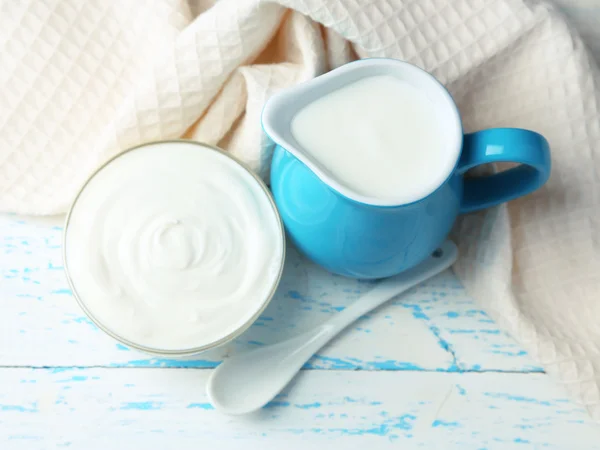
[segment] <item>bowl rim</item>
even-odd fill
[[[258,318],[270,303],[278,287],[281,280],[285,263],[286,251],[286,239],[284,225],[271,192],[263,180],[243,162],[219,147],[190,139],[169,139],[151,141],[127,148],[107,160],[92,172],[79,189],[66,214],[62,237],[62,256],[65,274],[73,296],[88,318],[100,329],[114,339],[127,346],[154,356],[174,358],[192,356],[208,350],[213,349],[232,341],[246,331]],[[128,340],[112,330],[96,318],[78,294],[68,268],[68,263],[66,254],[68,229],[73,210],[82,193],[93,178],[102,170],[118,158],[130,152],[154,145],[171,143],[176,144],[192,144],[203,149],[216,152],[230,159],[233,163],[238,165],[249,174],[255,180],[270,204],[275,216],[281,240],[281,256],[278,273],[268,294],[261,305],[252,316],[243,325],[227,335],[216,341],[197,347],[168,350],[142,345]]]

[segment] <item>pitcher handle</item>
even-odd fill
[[[464,189],[460,212],[467,213],[494,206],[530,193],[541,187],[549,179],[551,167],[549,144],[543,136],[533,131],[515,128],[492,128],[464,135],[462,153],[457,168],[457,173],[463,175],[468,170],[482,164],[501,162],[514,162],[520,164],[515,167],[489,176],[468,178],[464,178]]]

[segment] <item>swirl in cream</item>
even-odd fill
[[[209,346],[233,334],[253,319],[269,299],[277,283],[283,262],[283,233],[280,221],[265,189],[248,171],[232,159],[216,150],[193,143],[181,141],[150,144],[125,153],[106,165],[89,180],[74,203],[69,216],[65,238],[65,264],[76,295],[91,317],[104,328],[128,342],[150,350],[182,351]]]

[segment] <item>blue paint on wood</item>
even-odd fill
[[[513,442],[518,443],[522,443],[526,444],[530,443],[530,441],[525,439],[519,438],[515,438],[513,441]]]
[[[525,429],[523,430],[529,429],[533,429],[534,427],[533,425],[519,424],[515,425],[514,424],[514,428]]]
[[[459,315],[458,313],[453,311],[450,311],[444,314],[444,315],[448,317],[449,318],[455,318],[459,317]]]
[[[162,367],[185,368],[214,368],[218,366],[220,362],[219,361],[201,360],[187,360],[165,359],[156,359],[152,359],[132,360],[121,363],[114,363],[110,364],[110,367]]]
[[[281,407],[285,407],[290,406],[290,403],[286,401],[272,401],[263,407],[266,409],[277,408]]]
[[[9,440],[40,440],[44,439],[40,436],[26,435],[10,435],[8,439]]]
[[[411,414],[404,414],[396,419],[396,423],[392,425],[395,428],[404,430],[408,430],[412,429],[413,425],[412,423],[416,418],[417,417]]]
[[[441,337],[441,333],[438,327],[431,325],[429,327],[432,332],[438,340],[438,344],[441,348],[452,356],[452,362],[450,366],[447,370],[449,372],[459,372],[462,370],[458,366],[457,358],[454,350],[451,344]]]
[[[500,399],[504,399],[513,401],[531,403],[546,406],[550,406],[553,404],[547,400],[540,400],[530,397],[518,396],[505,393],[497,393],[487,392],[483,395],[493,398]]]
[[[466,395],[466,390],[462,387],[460,385],[456,384],[457,392],[458,390],[459,395],[464,396]]]
[[[51,249],[60,249],[61,247],[61,245],[59,244],[55,244],[51,243],[51,239],[47,238],[44,238],[44,240],[46,248]]]
[[[92,327],[96,327],[95,326],[91,320],[86,316],[82,316],[72,319],[72,321],[76,323],[91,325]]]
[[[190,403],[187,407],[187,409],[197,409],[210,410],[214,410],[214,407],[209,403]]]
[[[437,419],[433,421],[431,426],[434,427],[458,427],[461,425],[457,422],[449,422]]]
[[[37,402],[34,402],[30,404],[31,406],[14,405],[10,405],[0,404],[0,411],[20,412],[27,413],[34,413],[39,411],[38,408]]]
[[[42,300],[42,296],[37,296],[30,294],[17,294],[16,297],[19,298],[36,299],[34,300],[40,301]]]
[[[343,370],[354,370],[361,369],[385,371],[383,370],[414,371],[427,371],[424,368],[410,362],[392,360],[378,361],[365,361],[355,358],[345,358],[345,359],[329,357],[317,354],[312,357],[310,361],[305,364],[302,368],[311,370],[316,369]]]
[[[130,351],[130,349],[126,346],[120,343],[117,343],[116,346],[117,349],[121,351]]]
[[[147,401],[142,402],[131,402],[123,403],[120,408],[122,410],[157,410],[162,408],[164,402]]]
[[[515,352],[496,350],[490,350],[489,353],[498,354],[505,356],[526,356],[527,354],[526,350],[522,350]]]
[[[486,312],[482,310],[474,309],[470,309],[466,311],[465,310],[465,314],[472,317],[473,316],[477,315],[488,316]]]
[[[406,362],[390,360],[385,361],[366,362],[367,368],[377,370],[389,370],[412,371],[425,371],[425,369],[417,365],[410,362]]]
[[[412,303],[401,303],[402,307],[412,310],[413,317],[427,321],[429,328],[435,336],[438,342],[438,344],[441,348],[452,356],[452,362],[449,368],[442,370],[449,372],[460,372],[460,368],[458,366],[456,355],[453,348],[450,343],[445,340],[441,335],[440,329],[432,323],[429,317],[423,311],[420,305]]]
[[[68,383],[73,381],[76,382],[85,381],[89,378],[88,377],[84,375],[74,375],[73,377],[58,380],[55,382],[60,383]],[[77,368],[74,370],[82,370],[78,368]]]
[[[295,404],[293,405],[297,408],[304,409],[310,409],[319,408],[323,405],[322,404],[318,402],[313,402],[315,403],[303,404]]]
[[[61,289],[52,290],[51,293],[51,294],[64,295],[72,295],[72,291],[70,289],[65,288]]]
[[[410,431],[413,427],[413,422],[417,417],[409,413],[401,416],[386,419],[383,423],[363,428],[328,428],[314,427],[306,429],[287,429],[286,431],[296,434],[302,434],[307,432],[315,434],[336,434],[344,436],[361,436],[368,435],[392,438],[398,438],[396,432],[401,431],[405,432]],[[411,438],[413,434],[404,433],[404,437]],[[340,414],[340,417],[345,416]]]
[[[367,361],[349,357],[345,358],[335,358],[316,354],[308,363],[303,366],[303,369],[310,370],[326,369],[327,370],[361,370],[392,371],[426,371],[444,373],[470,373],[474,372],[479,373],[490,371],[491,372],[512,372],[512,370],[501,370],[503,369],[489,370],[485,369],[479,364],[463,367],[464,363],[459,364],[453,360],[448,367],[442,368],[428,369],[417,365],[411,362],[391,360],[379,361]],[[544,373],[544,369],[536,366],[527,366],[522,368],[519,372],[528,373]],[[439,338],[439,346],[453,355],[454,351],[449,343],[443,339]]]

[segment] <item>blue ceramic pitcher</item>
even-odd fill
[[[410,64],[392,59],[377,58],[362,60],[347,64],[315,79],[278,93],[266,103],[262,116],[263,128],[276,144],[271,171],[271,187],[278,208],[290,238],[305,255],[331,272],[351,277],[369,279],[392,276],[416,265],[434,251],[448,235],[458,215],[490,207],[530,193],[544,184],[550,175],[550,155],[548,141],[538,133],[518,128],[494,128],[463,135],[459,112],[450,94],[432,75]],[[295,114],[305,106],[330,92],[368,76],[391,75],[425,92],[442,114],[449,151],[456,161],[444,182],[422,198],[408,204],[389,204],[356,194],[336,181],[327,170],[309,157],[296,142],[290,130],[290,123]],[[479,165],[496,162],[515,162],[517,166],[502,172],[479,178],[464,178],[465,172]]]

